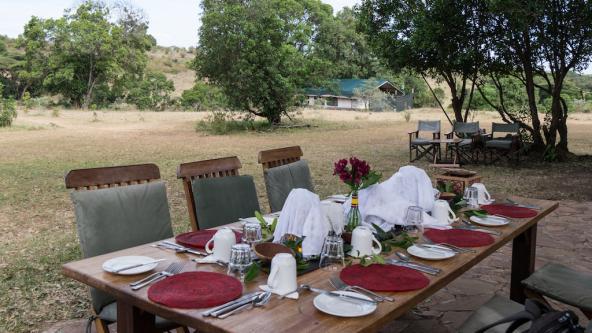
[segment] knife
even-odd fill
[[[241,297],[235,300],[226,303],[216,307],[212,308],[201,313],[201,315],[205,317],[208,316],[212,315],[214,312],[218,312],[222,310],[226,310],[226,309],[239,303],[243,305],[249,302],[256,296],[259,292],[253,292],[244,295]],[[246,300],[248,302],[242,303],[240,303]]]
[[[398,266],[405,267],[426,273],[427,274],[434,275],[438,275],[441,271],[442,270],[436,268],[423,266],[419,264],[415,263],[411,263],[400,260],[393,259],[389,259],[388,258],[387,263]]]
[[[377,304],[377,301],[359,297],[343,294],[333,291],[328,291],[312,287],[308,288],[313,292],[326,295],[332,297],[340,298],[348,301],[363,302],[371,304]]]
[[[144,266],[149,265],[160,262],[165,260],[167,259],[159,259],[155,260],[143,263],[130,265],[120,268],[116,269],[111,272],[115,273],[118,273],[135,268],[136,268]]]
[[[173,247],[177,249],[181,250],[184,252],[202,256],[207,256],[208,254],[201,251],[191,249],[169,241],[163,241],[162,243],[172,248]]]
[[[470,230],[482,232],[497,236],[501,236],[501,232],[485,229],[474,226],[458,226],[453,228],[455,229]]]
[[[543,208],[540,207],[535,205],[529,204],[525,204],[519,203],[511,199],[507,198],[506,201],[511,204],[515,206],[526,208],[539,210]]]

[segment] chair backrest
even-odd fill
[[[480,131],[479,122],[455,122],[454,124],[453,131],[458,134],[472,134],[479,133]]]
[[[420,120],[418,123],[418,131],[423,132],[421,131],[426,132],[439,133],[441,130],[441,123],[438,119],[438,121],[430,121]]]
[[[262,166],[264,170],[267,169],[280,166],[298,161],[304,155],[300,146],[293,146],[289,147],[260,151],[258,155],[258,161]]]
[[[519,133],[520,127],[521,126],[517,123],[492,123],[492,137],[495,132],[500,133]]]
[[[158,167],[154,164],[141,164],[134,165],[80,169],[72,170],[67,173],[65,177],[66,188],[78,190],[86,190],[141,184],[160,179],[160,172]]]
[[[185,163],[181,164],[177,169],[177,178],[182,180],[186,197],[187,205],[191,223],[192,230],[199,230],[199,226],[196,214],[195,199],[192,184],[192,180],[206,178],[216,178],[230,176],[239,176],[239,169],[243,166],[237,156],[231,156],[233,157],[228,157]]]
[[[66,187],[73,189],[71,196],[75,211],[78,235],[84,257],[91,257],[168,238],[173,236],[165,183],[159,180],[160,174],[158,167],[153,164],[138,165],[72,170],[65,177]],[[95,311],[99,312],[102,308],[115,300],[112,296],[91,288],[92,305]]]
[[[303,160],[264,170],[264,177],[269,204],[272,212],[276,212],[281,210],[290,192],[294,189],[299,188],[306,189],[312,192],[315,191],[312,183],[312,179],[307,161],[303,159]]]

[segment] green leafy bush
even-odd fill
[[[8,127],[12,125],[13,120],[17,117],[16,106],[16,102],[12,99],[5,99],[1,98],[4,87],[0,82],[0,127]]]
[[[146,75],[145,79],[136,84],[130,91],[127,101],[134,104],[141,110],[147,109],[160,111],[164,110],[170,101],[170,95],[174,90],[174,85],[172,81],[167,79],[165,75],[161,73],[155,73],[151,72]]]
[[[196,131],[201,131],[217,135],[222,135],[232,133],[248,131],[258,131],[268,129],[272,126],[267,121],[257,121],[250,117],[239,118],[235,117],[233,112],[227,111],[214,111],[204,119],[198,122],[195,127]]]
[[[199,111],[224,109],[228,105],[226,97],[220,88],[214,85],[203,82],[195,82],[195,85],[190,89],[183,91],[180,101],[182,107],[189,110]]]

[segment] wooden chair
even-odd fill
[[[152,181],[160,180],[161,176],[160,171],[157,165],[151,163],[149,164],[129,165],[125,166],[105,167],[71,170],[65,176],[65,182],[66,188],[78,191],[84,191],[148,183]],[[91,309],[93,316],[96,329],[98,333],[109,333],[108,322],[98,318],[97,314],[94,309]],[[190,333],[186,327],[180,327],[175,330],[180,333]]]
[[[483,150],[483,140],[482,136],[484,132],[479,128],[479,122],[455,122],[453,126],[452,132],[446,134],[447,139],[452,139],[456,136],[462,140],[457,146],[456,148],[460,164],[471,163],[478,163],[480,154]],[[452,152],[452,147],[447,146],[447,151]]]
[[[520,155],[520,150],[522,145],[520,135],[519,133],[520,127],[518,123],[492,123],[492,129],[491,134],[484,136],[485,142],[484,141],[485,157],[489,151],[489,163],[493,163],[505,157],[506,158],[511,159],[514,155],[516,163],[519,163]],[[496,136],[496,133],[503,135],[501,136]]]
[[[88,190],[113,187],[147,183],[161,178],[159,168],[154,164],[140,164],[138,165],[118,166],[71,170],[66,174],[65,179],[66,188],[78,190]]]
[[[216,178],[228,176],[239,176],[239,169],[243,166],[237,156],[233,156],[231,157],[227,157],[179,164],[177,171],[177,178],[182,180],[186,197],[187,205],[191,222],[191,226],[193,231],[199,230],[199,226],[196,214],[194,195],[191,183],[193,179],[210,178]]]
[[[427,156],[431,159],[435,160],[436,154],[440,155],[440,150],[435,147],[439,147],[439,145],[434,145],[431,141],[440,139],[441,133],[441,121],[428,121],[420,120],[416,131],[409,132],[409,158],[410,162],[413,162]],[[432,139],[427,139],[419,137],[420,132],[428,132],[432,134]],[[413,158],[413,152],[415,152],[415,158]]]
[[[293,146],[289,147],[260,151],[258,155],[258,163],[262,165],[264,171],[265,170],[271,168],[276,167],[295,162],[300,160],[303,155],[302,150],[300,146]]]

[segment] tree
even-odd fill
[[[21,66],[18,67],[17,74],[19,85],[19,90],[18,95],[19,99],[34,86],[40,87],[48,73],[48,55],[49,49],[46,25],[44,20],[33,16],[25,26],[23,34],[18,37],[17,42],[18,47],[24,49],[25,55]]]
[[[448,85],[452,98],[452,107],[456,121],[467,121],[474,90],[474,85],[484,61],[484,52],[486,32],[484,1],[476,0],[408,0],[400,1],[378,0],[364,0],[357,9],[360,16],[360,28],[365,32],[376,53],[383,58],[391,70],[397,72],[403,69],[410,69],[421,75],[448,119],[452,122],[441,102],[430,87],[426,77],[436,77]]]
[[[503,0],[492,0],[490,9],[493,18],[494,32],[490,41],[493,50],[487,71],[490,73],[491,81],[496,82],[498,101],[491,103],[506,120],[520,122],[522,127],[532,135],[534,149],[546,152],[548,157],[565,159],[569,151],[567,132],[568,104],[562,94],[569,71],[584,69],[592,58],[592,27],[589,23],[592,19],[592,3],[585,0],[546,0],[542,1],[528,0],[517,1]],[[502,76],[511,76],[518,79],[524,86],[528,102],[528,120],[515,119],[516,111],[504,105],[505,93]],[[541,124],[539,117],[541,106],[538,102],[540,98],[536,93],[536,88],[552,99],[548,108],[542,106],[546,111],[545,123]]]
[[[383,70],[382,66],[372,51],[363,33],[357,31],[358,20],[353,10],[346,7],[336,14],[334,18],[327,18],[321,27],[314,51],[315,55],[325,60],[330,63],[330,76],[332,79],[339,78],[347,79],[352,78],[360,78],[364,79],[372,77],[376,77],[379,72]]]
[[[193,66],[200,78],[206,78],[223,90],[231,107],[265,118],[272,124],[280,123],[282,115],[286,115],[288,110],[297,103],[298,96],[305,86],[312,85],[319,82],[330,65],[314,55],[315,40],[322,24],[332,16],[332,9],[318,0],[204,0],[201,5],[202,11],[202,25],[199,32],[199,44]]]
[[[2,94],[4,87],[2,83],[0,83],[0,127],[8,127],[12,125],[13,120],[17,117],[16,106],[14,100],[10,99],[6,99],[2,98]]]
[[[21,96],[32,85],[42,81],[44,89],[51,93],[60,94],[68,104],[86,108],[91,104],[113,102],[116,97],[124,97],[135,82],[142,80],[148,57],[146,53],[155,43],[154,38],[147,34],[148,23],[141,11],[121,2],[115,7],[117,16],[112,14],[112,8],[99,1],[87,0],[72,10],[67,10],[61,18],[44,20],[34,17],[26,24],[24,33],[19,37],[19,43],[25,51],[25,61],[18,74],[22,82]]]

